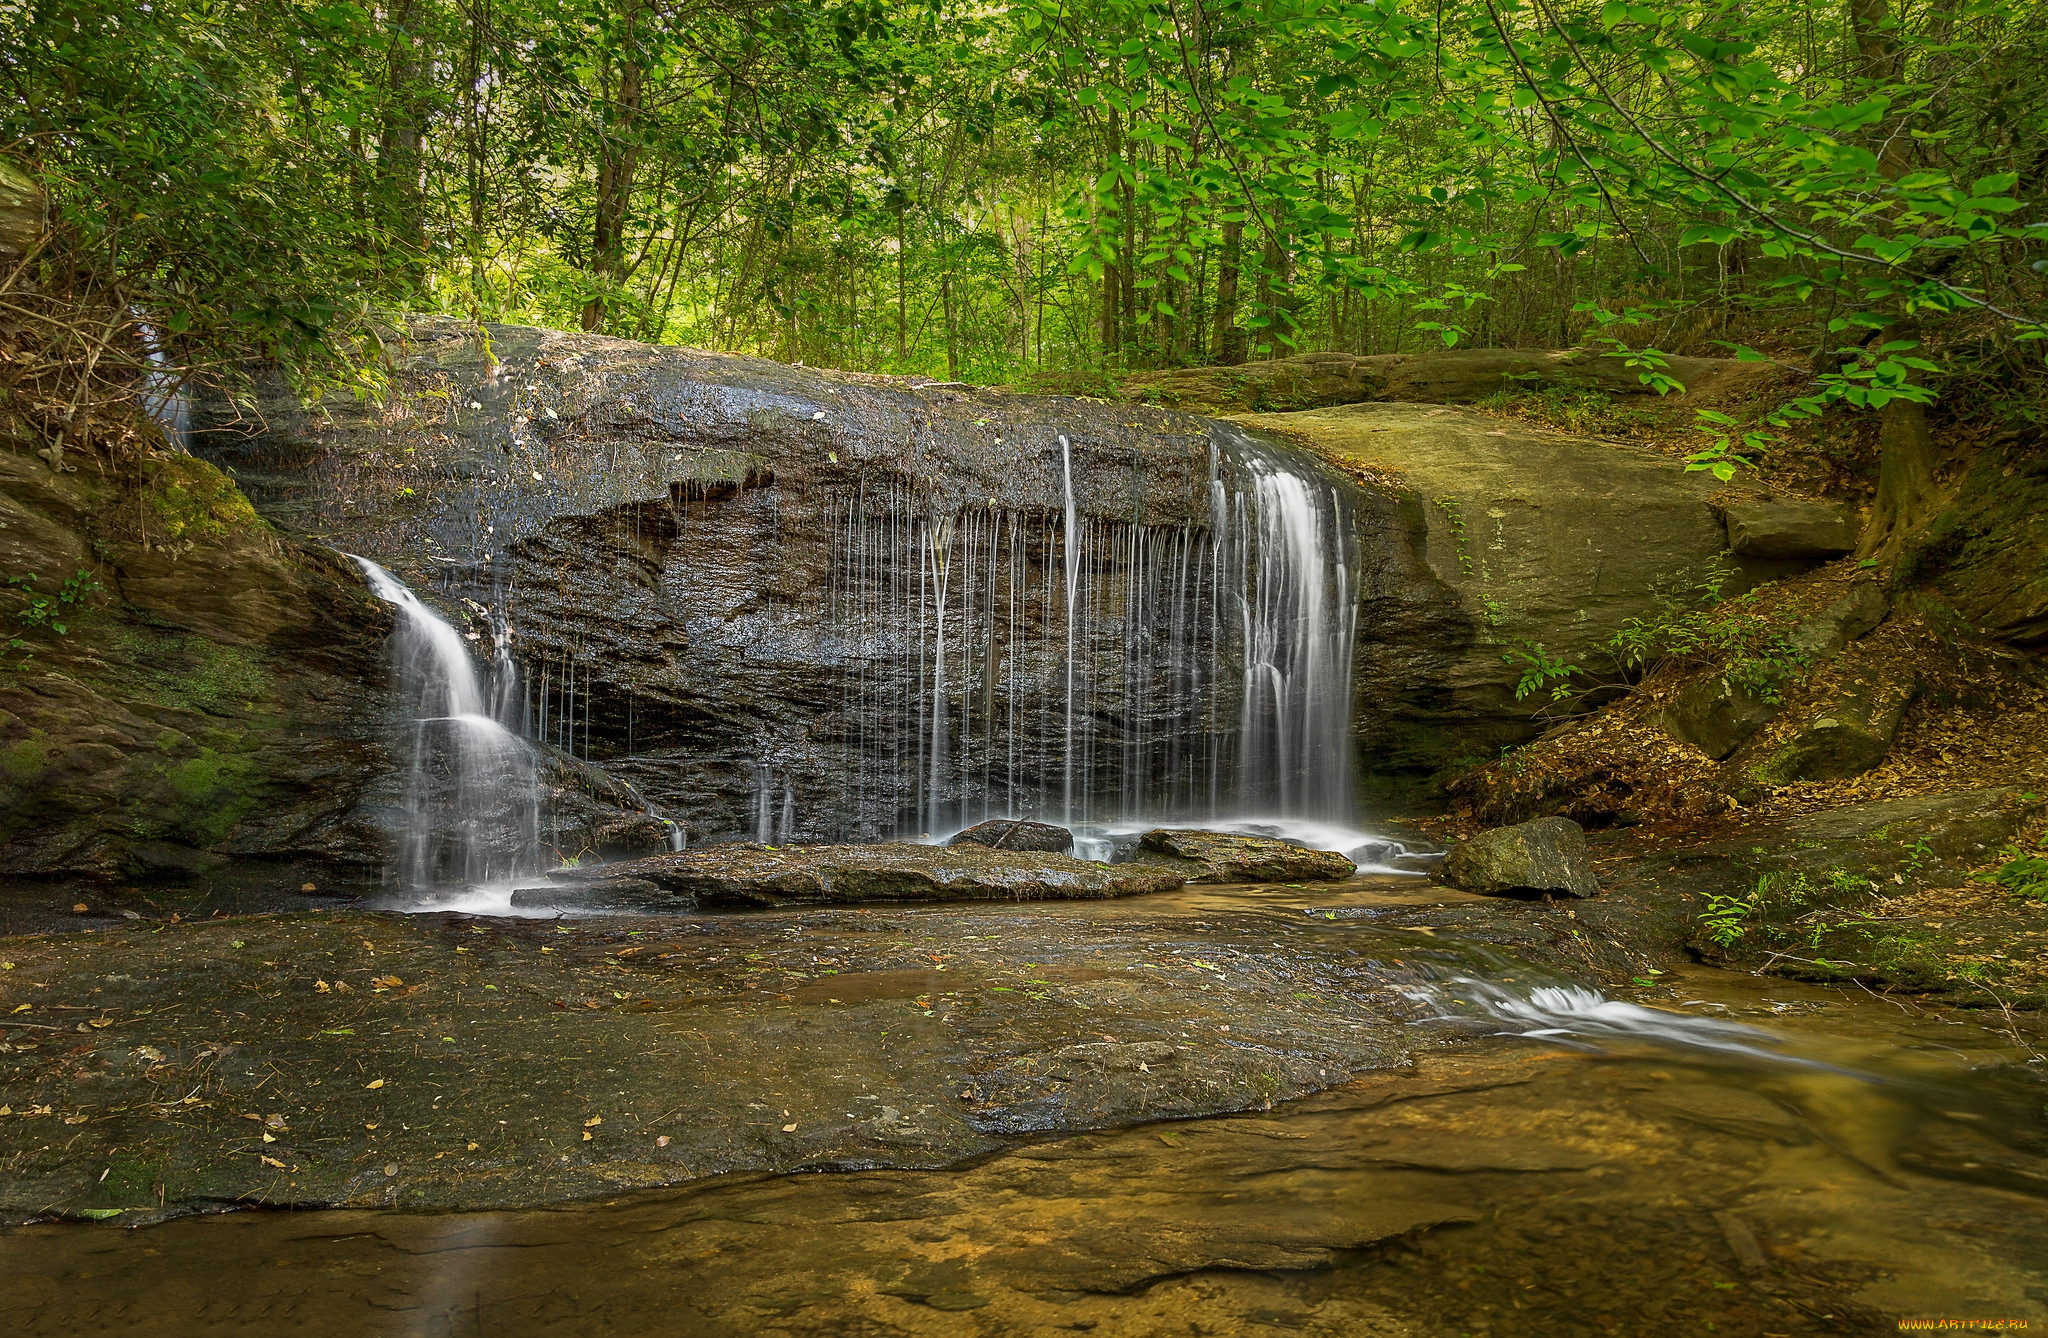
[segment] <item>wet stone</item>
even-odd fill
[[[1024,819],[993,819],[968,828],[958,833],[946,843],[950,846],[972,843],[990,848],[1033,852],[1070,853],[1073,846],[1073,835],[1066,827]]]
[[[1349,878],[1357,870],[1351,858],[1338,852],[1311,850],[1277,839],[1198,830],[1158,829],[1145,833],[1140,842],[1141,860],[1188,869],[1187,882],[1212,883],[1333,881]]]
[[[1551,817],[1484,832],[1453,848],[1444,861],[1443,876],[1454,887],[1485,895],[1528,895],[1561,894],[1584,898],[1598,895],[1599,889],[1581,827],[1567,818]]]

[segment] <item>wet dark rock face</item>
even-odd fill
[[[1242,584],[1254,466],[1271,461],[1300,475],[1314,505],[1352,505],[1356,491],[1302,454],[1199,419],[1139,407],[942,389],[598,338],[494,327],[489,344],[451,324],[423,325],[387,408],[329,405],[332,422],[297,413],[281,394],[263,404],[267,429],[244,436],[214,405],[200,449],[230,468],[275,523],[382,563],[493,646],[492,611],[505,615],[533,736],[606,767],[683,824],[691,840],[866,841],[951,828],[1012,811],[1099,818],[1135,810],[1204,813],[1238,807]],[[1350,526],[1329,526],[1329,550],[1350,552]],[[1215,533],[1219,490],[1231,533]],[[1069,488],[1077,543],[1067,552]],[[1331,577],[1328,608],[1348,607]]]

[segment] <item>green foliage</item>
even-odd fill
[[[7,578],[5,586],[26,596],[26,602],[14,613],[15,621],[24,633],[47,631],[61,637],[69,634],[71,622],[90,609],[92,597],[103,589],[89,570],[80,567],[54,594],[44,595],[37,592],[40,577],[33,573]],[[23,655],[12,668],[21,669],[34,657],[33,643],[19,635],[8,638],[7,649]]]
[[[1973,875],[1978,879],[1995,885],[2018,897],[2038,901],[2048,901],[2048,851],[2029,852],[2014,844],[2001,851],[2004,861],[1993,871]]]
[[[1562,656],[1550,654],[1540,642],[1522,639],[1502,655],[1503,662],[1520,666],[1521,673],[1514,691],[1517,702],[1536,694],[1546,693],[1552,702],[1561,702],[1574,695],[1571,680],[1584,672],[1579,666],[1569,664]]]
[[[1708,907],[1699,917],[1699,921],[1708,938],[1724,950],[1734,947],[1748,933],[1746,922],[1757,908],[1753,898],[1726,894],[1711,894],[1708,899]]]
[[[1718,666],[1732,682],[1767,702],[1778,704],[1784,687],[1805,674],[1811,660],[1792,640],[1790,623],[1762,609],[1767,586],[1755,587],[1735,599],[1725,600],[1719,595],[1730,572],[1724,565],[1717,565],[1685,597],[1662,595],[1650,616],[1628,619],[1607,643],[1609,652],[1627,674],[1643,677],[1668,663]]]
[[[1435,504],[1445,514],[1454,549],[1461,573],[1469,577],[1474,574],[1474,566],[1469,550],[1467,532],[1460,501],[1455,496],[1447,495],[1437,499]]]
[[[88,605],[91,596],[102,589],[89,570],[81,568],[68,578],[54,595],[44,596],[35,592],[40,577],[33,573],[8,578],[6,584],[28,595],[27,603],[15,613],[16,620],[23,629],[33,631],[47,629],[61,636],[69,633],[68,619],[83,611]]]
[[[1370,352],[1512,344],[1581,345],[1616,358],[1651,393],[1679,390],[1671,350],[1764,345],[1821,351],[1826,364],[1797,400],[1751,424],[1702,420],[1710,438],[1692,464],[1729,478],[1773,428],[1823,411],[1924,398],[1962,356],[1995,363],[2041,333],[2048,234],[2039,220],[2048,40],[2037,0],[1989,0],[1909,9],[1716,0],[1570,6],[1512,0],[1336,5],[1307,0],[1188,7],[1129,0],[1021,0],[999,7],[873,0],[745,7],[649,0],[293,4],[282,0],[37,0],[0,7],[0,148],[52,184],[67,231],[51,277],[149,314],[156,335],[202,376],[254,351],[308,376],[376,385],[382,312],[408,307],[587,328],[842,365],[994,379],[1113,364],[1165,366],[1328,347]]]
[[[1651,415],[1617,406],[1611,395],[1594,389],[1556,385],[1530,389],[1503,389],[1479,401],[1480,407],[1553,426],[1575,434],[1630,433],[1648,424]]]

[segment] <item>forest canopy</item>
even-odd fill
[[[1393,352],[1457,344],[1591,346],[1628,354],[1654,389],[1668,352],[1809,357],[1818,374],[1806,407],[1926,399],[1937,374],[2038,356],[2048,257],[2048,29],[2039,0],[1765,0],[1638,4],[1615,0],[1163,0],[1024,0],[1004,5],[855,0],[395,0],[5,0],[0,5],[0,152],[45,181],[61,213],[63,249],[42,258],[113,293],[194,366],[260,353],[319,378],[362,365],[381,312],[435,311],[743,351],[843,368],[1001,381],[1082,369],[1222,363],[1308,351]]]

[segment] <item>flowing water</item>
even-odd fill
[[[544,868],[541,837],[543,805],[533,748],[501,720],[513,693],[507,663],[493,677],[495,702],[488,695],[462,636],[386,569],[357,556],[375,595],[395,606],[399,623],[390,647],[395,689],[410,732],[399,840],[389,879],[397,891],[413,895],[500,882]]]
[[[1443,982],[1414,1063],[1270,1111],[1059,1138],[949,1171],[882,1171],[745,1178],[528,1211],[458,1214],[375,1212],[241,1213],[138,1230],[56,1225],[0,1233],[0,1315],[21,1333],[565,1334],[984,1335],[1493,1335],[1521,1338],[1714,1333],[1755,1338],[1899,1332],[1902,1320],[2042,1323],[2048,1315],[2048,1141],[2039,1068],[2013,1040],[1970,1020],[1864,996],[1694,969],[1640,1002],[1472,979]],[[1425,1042],[1439,1029],[1503,1033],[1445,1049]],[[832,991],[857,998],[859,977],[840,977]]]
[[[914,795],[899,835],[939,837],[992,816],[1036,816],[1089,834],[1122,822],[1261,818],[1345,824],[1354,818],[1349,721],[1357,594],[1349,523],[1336,488],[1245,438],[1212,458],[1208,523],[1168,525],[1098,521],[1077,511],[1072,447],[1061,437],[1064,509],[1055,514],[993,509],[930,513],[906,497],[860,495],[844,501],[836,525],[830,615],[846,644],[845,717],[861,751],[893,777],[853,776],[856,790],[882,785]]]

